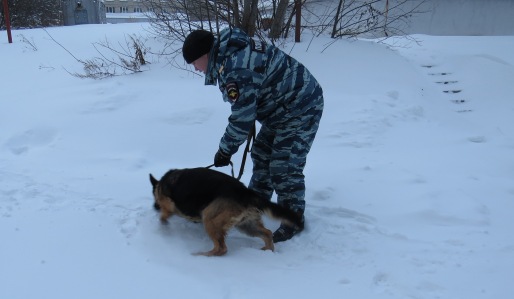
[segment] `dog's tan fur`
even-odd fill
[[[217,256],[224,255],[227,251],[225,240],[228,231],[234,227],[250,236],[261,238],[264,242],[263,250],[274,250],[273,237],[272,232],[263,226],[262,213],[295,227],[303,226],[301,215],[259,196],[256,192],[249,189],[236,179],[220,172],[204,168],[195,168],[191,169],[172,169],[163,176],[160,181],[150,175],[150,180],[153,188],[154,202],[154,208],[160,211],[160,220],[165,224],[172,215],[178,215],[191,221],[203,223],[205,230],[212,241],[214,246],[210,251],[197,253],[208,256]]]
[[[226,200],[223,198],[217,198],[201,212],[201,218],[189,217],[181,213],[176,207],[173,199],[162,195],[159,184],[154,191],[154,196],[156,204],[160,207],[160,222],[167,223],[169,218],[175,214],[194,222],[203,222],[205,230],[215,246],[209,251],[196,253],[196,255],[215,256],[219,256],[224,255],[227,251],[227,247],[225,241],[226,234],[231,228],[236,227],[251,236],[259,237],[264,241],[265,245],[260,249],[274,251],[274,245],[272,239],[272,232],[264,227],[261,217],[262,212],[254,208],[248,208],[238,205],[234,205],[233,201]]]

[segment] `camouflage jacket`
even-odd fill
[[[276,47],[248,37],[242,30],[234,28],[221,31],[219,37],[214,41],[214,45],[209,55],[209,60],[205,80],[205,85],[218,85],[223,95],[223,99],[231,104],[231,113],[226,130],[220,142],[220,149],[231,155],[237,152],[238,148],[246,139],[255,120],[268,127],[273,128],[286,127],[291,120],[313,108],[318,103],[312,99],[321,97],[322,91],[317,81],[303,65]]]

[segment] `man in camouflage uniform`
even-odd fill
[[[321,87],[305,66],[276,47],[251,38],[239,29],[224,29],[216,39],[209,31],[197,30],[189,34],[183,45],[183,55],[186,62],[205,74],[205,85],[218,85],[223,95],[224,101],[231,104],[231,115],[214,160],[215,167],[228,166],[231,157],[245,141],[256,120],[261,123],[261,128],[257,135],[252,148],[253,173],[249,187],[270,201],[274,190],[277,194],[278,204],[285,206],[303,216],[305,208],[305,187],[303,170],[306,163],[306,158],[317,132],[324,105]],[[287,241],[303,229],[282,225],[273,235],[274,242]]]

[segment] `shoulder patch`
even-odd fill
[[[237,101],[239,97],[240,93],[236,82],[231,82],[226,84],[226,92],[229,100],[233,103]]]
[[[250,39],[251,43],[251,47],[252,51],[261,52],[259,53],[264,53],[266,49],[266,44],[262,41],[258,40],[254,38],[252,38]]]

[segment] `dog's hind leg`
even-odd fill
[[[269,250],[274,251],[274,246],[272,238],[272,232],[265,227],[260,216],[248,218],[236,225],[239,230],[248,235],[253,237],[257,237],[261,238],[264,242],[265,246],[260,249],[265,250]]]

